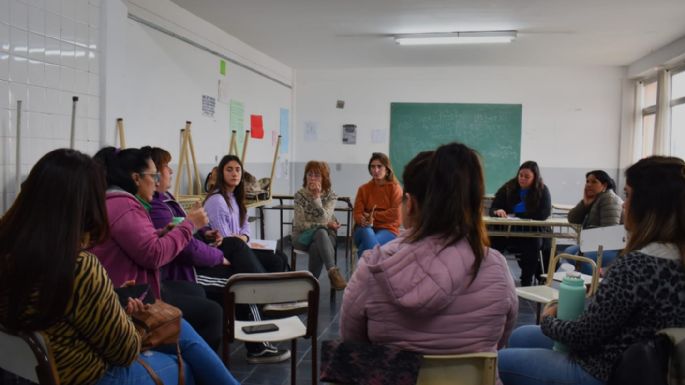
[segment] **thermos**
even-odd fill
[[[559,289],[559,295],[557,313],[557,318],[563,320],[575,320],[581,315],[584,310],[586,290],[584,282],[581,277],[580,272],[574,271],[568,271],[561,283]],[[555,341],[554,348],[555,351],[565,352],[568,349],[562,344]]]

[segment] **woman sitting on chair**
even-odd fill
[[[395,177],[388,156],[382,153],[373,153],[368,165],[368,170],[372,177],[371,181],[359,187],[355,200],[353,215],[356,226],[353,236],[355,244],[358,250],[358,256],[361,256],[364,251],[372,248],[376,245],[382,245],[396,238],[399,233],[400,221],[400,208],[402,196],[402,189]]]
[[[654,156],[640,160],[626,170],[625,226],[628,233],[628,242],[623,255],[617,259],[607,273],[591,303],[577,320],[569,321],[557,319],[557,305],[548,306],[543,313],[541,326],[524,326],[515,330],[509,342],[509,348],[499,352],[498,364],[500,375],[505,385],[540,385],[544,384],[595,385],[605,384],[610,378],[613,366],[631,344],[653,337],[656,332],[665,328],[685,326],[685,235],[685,162],[679,158]],[[569,354],[552,351],[553,339],[562,343],[569,349]]]
[[[521,218],[540,220],[547,219],[551,213],[551,198],[549,190],[543,182],[538,165],[533,161],[526,161],[520,166],[516,176],[504,184],[497,192],[490,208],[490,216],[500,217],[515,216]],[[542,238],[512,237],[493,237],[492,242],[492,247],[501,251],[507,250],[521,253],[518,262],[521,269],[520,282],[522,286],[531,286],[533,277],[542,273],[539,264],[539,253],[543,246]]]
[[[28,175],[14,204],[0,220],[0,324],[11,332],[42,332],[53,359],[59,381],[62,385],[156,384],[137,358],[147,363],[166,384],[178,383],[178,367],[176,355],[155,351],[139,354],[141,339],[128,315],[144,306],[139,300],[129,298],[127,308],[123,309],[105,270],[94,255],[84,250],[108,238],[109,232],[105,194],[106,182],[99,165],[88,156],[73,150],[60,149],[52,151],[39,160]],[[182,321],[179,345],[184,362],[186,384],[238,384],[213,351],[186,321]]]
[[[623,200],[615,193],[615,182],[607,173],[601,170],[594,170],[586,173],[586,181],[584,189],[583,199],[572,209],[568,212],[568,222],[582,225],[583,229],[616,225],[621,222]],[[606,266],[612,263],[618,254],[618,250],[605,250],[602,255],[602,267]],[[567,247],[564,252],[570,254],[578,254],[580,248],[576,245]],[[591,274],[591,267],[587,264],[582,264],[580,270],[586,274]],[[597,252],[586,252],[584,256],[597,261]]]
[[[285,256],[267,252],[254,253],[247,243],[250,238],[250,229],[245,202],[245,187],[243,181],[243,165],[239,158],[233,155],[227,155],[222,158],[217,168],[216,188],[207,197],[204,203],[209,219],[209,224],[212,229],[216,230],[223,239],[221,247],[225,256],[229,259],[233,270],[241,272],[261,273],[270,272],[282,272],[288,268]],[[278,348],[267,342],[261,343],[245,343],[248,352],[247,361],[252,364],[281,362],[290,358],[290,350]],[[248,306],[239,306],[237,316],[242,320],[261,320],[261,311],[254,305]],[[200,270],[200,274],[225,280],[234,271],[212,268]]]
[[[115,286],[119,287],[131,281],[137,284],[149,284],[152,297],[161,299],[181,309],[185,318],[214,349],[219,349],[222,332],[222,314],[220,306],[207,299],[203,288],[191,282],[183,281],[161,281],[160,268],[174,260],[193,238],[194,231],[203,227],[207,222],[207,217],[201,206],[189,212],[186,218],[172,229],[156,230],[150,218],[149,210],[153,195],[160,179],[160,175],[149,154],[139,149],[131,148],[120,150],[109,146],[98,151],[94,158],[104,166],[108,186],[106,201],[111,237],[91,250],[98,258],[107,271]]]
[[[322,269],[322,265],[325,265],[332,287],[337,290],[343,290],[346,286],[346,282],[336,265],[334,259],[336,243],[336,233],[340,225],[334,216],[334,211],[338,196],[331,190],[331,185],[328,165],[324,162],[310,161],[305,165],[305,174],[302,187],[294,196],[294,213],[292,238],[294,247],[299,250],[307,251],[309,255],[309,271],[318,278]]]
[[[403,176],[405,187],[402,209],[403,222],[408,229],[396,239],[363,255],[344,293],[341,312],[340,331],[343,340],[383,344],[426,354],[453,354],[496,351],[507,339],[516,322],[518,303],[513,280],[504,257],[489,246],[481,212],[484,192],[483,172],[479,158],[475,151],[460,143],[453,143],[439,147],[435,152],[420,153],[406,166]]]

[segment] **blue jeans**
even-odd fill
[[[603,385],[604,383],[586,372],[580,365],[569,359],[566,353],[557,352],[552,350],[554,341],[542,333],[539,326],[531,325],[526,325],[515,329],[509,340],[509,347],[498,352],[498,366],[499,376],[504,385]]]
[[[182,358],[184,362],[185,385],[204,384],[239,385],[238,381],[231,375],[217,355],[186,321],[182,320],[179,342]],[[165,348],[141,353],[139,357],[149,365],[165,384],[178,384],[178,365],[175,348]],[[144,367],[135,360],[129,367],[112,366],[96,385],[114,385],[118,384],[133,385],[154,385],[154,382]]]
[[[613,263],[619,252],[619,250],[604,250],[602,256],[602,266],[599,267],[605,267]],[[564,250],[564,253],[575,255],[579,255],[580,250],[578,245],[572,245]],[[580,267],[580,271],[584,274],[592,275],[592,270],[589,264],[585,263],[581,263]],[[596,262],[597,260],[597,252],[592,251],[583,253],[583,257],[584,256],[591,259]],[[573,263],[574,261],[570,261]]]
[[[382,245],[396,238],[396,235],[388,230],[384,229],[380,229],[376,230],[371,227],[357,227],[353,235],[355,244],[358,250],[358,257],[360,257],[364,251],[372,248],[377,245]]]

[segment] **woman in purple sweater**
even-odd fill
[[[229,276],[235,273],[263,273],[267,271],[244,241],[225,239],[217,229],[211,230],[206,227],[199,230],[196,235],[171,263],[162,268],[166,279],[184,280],[194,282],[198,281],[204,286],[208,297],[218,303],[223,305],[223,287]],[[150,217],[158,229],[173,228],[174,222],[182,220],[186,213],[171,193],[167,191],[171,186],[171,176],[173,172],[170,166],[171,154],[163,148],[145,146],[142,150],[149,154],[160,174],[160,180],[151,202]],[[280,350],[268,343],[245,344],[248,351],[247,361],[254,364],[279,362],[289,358],[289,350]],[[243,319],[261,319],[261,311],[255,305],[248,307],[240,307],[237,314]]]
[[[178,280],[196,282],[195,267],[211,267],[221,265],[229,266],[230,264],[219,247],[222,243],[222,239],[217,230],[210,230],[203,226],[174,260],[162,268],[162,280]],[[149,212],[152,222],[157,229],[172,228],[179,222],[183,221],[187,214],[171,193],[167,191],[171,186],[171,182],[173,171],[170,166],[171,154],[163,148],[145,146],[141,149],[149,154],[160,175],[160,181],[153,195]]]
[[[216,303],[205,298],[204,289],[190,282],[166,281],[162,284],[160,278],[160,268],[174,260],[193,238],[193,232],[207,224],[206,214],[202,208],[193,209],[182,222],[170,230],[166,229],[160,230],[155,229],[148,212],[152,198],[160,177],[157,168],[150,158],[149,153],[133,148],[123,150],[107,147],[100,150],[94,157],[105,169],[108,186],[106,201],[110,231],[110,238],[92,249],[106,270],[115,287],[131,283],[149,285],[151,295],[155,298],[160,298],[182,310],[184,317],[215,350],[219,347],[221,339],[222,310]]]

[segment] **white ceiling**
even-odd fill
[[[647,54],[685,35],[685,0],[171,0],[177,4],[257,49],[295,69],[322,69],[360,67],[450,66],[467,65],[627,65]],[[390,35],[404,33],[465,31],[518,30],[520,36],[511,44],[452,46],[396,46]]]

